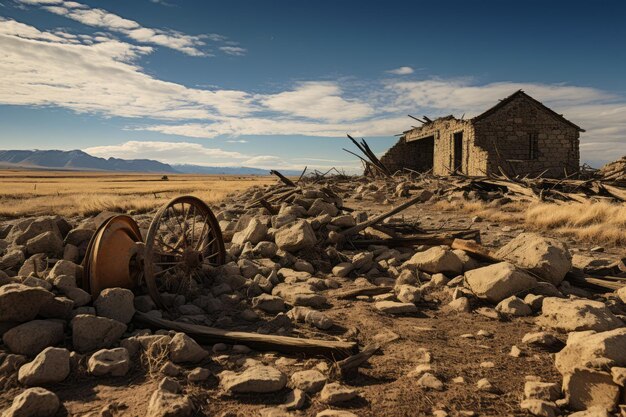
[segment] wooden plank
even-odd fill
[[[393,290],[393,287],[389,286],[373,286],[371,287],[366,287],[343,291],[332,295],[339,299],[348,299],[363,295],[372,296],[376,295],[385,294]]]
[[[274,351],[291,354],[296,354],[300,353],[308,355],[323,356],[336,360],[348,357],[358,352],[358,346],[355,342],[333,341],[261,334],[246,332],[230,331],[211,327],[171,321],[152,317],[137,311],[133,319],[137,324],[154,329],[165,329],[183,332],[201,344],[210,345],[217,343],[238,344],[243,344],[255,350],[264,351]]]

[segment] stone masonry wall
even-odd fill
[[[518,97],[498,110],[475,123],[476,146],[486,150],[489,156],[487,166],[488,172],[497,173],[499,165],[510,175],[538,175],[547,169],[544,176],[557,178],[575,172],[579,169],[579,133],[577,129],[561,120],[540,106],[524,97]]]
[[[399,141],[392,147],[381,157],[381,161],[392,173],[407,168],[419,172],[425,172],[433,168],[433,154],[434,150],[433,141],[426,139],[407,143],[404,137],[401,137]]]

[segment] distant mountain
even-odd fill
[[[0,168],[14,168],[52,170],[102,171],[161,173],[171,173],[233,175],[269,175],[269,170],[249,167],[216,167],[187,164],[170,165],[158,161],[147,159],[123,160],[125,159],[94,157],[80,150],[65,151],[55,150],[0,150]],[[291,176],[299,175],[301,171],[289,170],[280,170],[284,175]]]
[[[248,167],[215,167],[186,164],[172,164],[173,168],[180,173],[196,174],[241,175],[269,175],[269,169],[263,169]],[[299,175],[302,171],[286,170],[281,170],[281,173],[288,176]]]
[[[6,150],[4,151],[0,150],[0,164],[10,167],[24,168],[101,171],[149,172],[156,173],[176,173],[177,171],[167,164],[152,160],[146,159],[127,160],[115,158],[110,158],[106,159],[92,156],[80,150],[65,151],[55,150]]]

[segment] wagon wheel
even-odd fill
[[[225,248],[220,228],[217,220],[208,206],[198,198],[190,196],[182,196],[172,200],[158,210],[150,226],[145,244],[144,275],[149,294],[159,307],[166,308],[160,293],[185,294],[202,284],[206,266],[218,266],[225,262]]]

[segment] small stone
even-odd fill
[[[35,387],[26,390],[14,398],[11,406],[3,412],[2,417],[48,417],[56,415],[61,403],[56,394],[43,388]]]
[[[237,373],[230,371],[223,371],[219,376],[220,384],[225,391],[236,393],[267,393],[281,390],[287,384],[287,377],[280,371],[270,366],[258,365],[250,367],[241,373]]]
[[[492,393],[496,393],[499,391],[498,390],[488,379],[484,378],[479,380],[476,384],[477,389],[481,391]]]
[[[189,372],[187,378],[189,382],[201,382],[207,380],[211,375],[211,373],[209,369],[198,367]]]
[[[146,417],[187,417],[192,415],[193,411],[193,405],[190,399],[186,396],[169,392],[164,390],[158,389],[151,396],[147,412]]]
[[[390,301],[379,301],[374,304],[375,308],[384,313],[389,314],[407,314],[414,313],[418,311],[417,307],[412,303],[406,303]]]
[[[501,301],[496,307],[496,311],[504,315],[511,316],[527,316],[532,314],[532,311],[529,305],[528,305],[521,299],[515,296],[511,296]]]
[[[332,405],[348,401],[357,397],[358,395],[358,391],[352,388],[343,385],[337,382],[327,383],[323,388],[320,394],[320,401]]]
[[[108,288],[103,290],[95,301],[94,304],[98,316],[106,317],[125,324],[129,323],[135,313],[133,292],[124,288]]]
[[[291,376],[291,383],[293,387],[301,390],[307,393],[312,394],[319,392],[324,386],[326,382],[327,378],[320,372],[316,370],[306,370],[302,371],[296,372]]]
[[[421,376],[417,382],[417,385],[423,388],[436,390],[441,392],[444,388],[444,383],[432,374],[427,372]]]
[[[555,401],[560,398],[561,394],[559,386],[555,383],[551,383],[538,381],[526,381],[524,389],[524,395],[525,399],[533,399],[549,401]]]
[[[277,313],[285,311],[285,305],[284,300],[280,297],[267,294],[264,293],[252,299],[252,306],[261,310],[265,311],[269,313]]]
[[[558,339],[551,333],[547,332],[534,332],[530,333],[526,333],[522,339],[522,343],[529,345],[546,348],[550,348],[556,346],[560,343]]]
[[[209,353],[190,337],[183,333],[176,333],[169,344],[170,358],[174,363],[183,363],[187,362],[192,363],[196,363],[201,361],[207,357]]]
[[[527,411],[534,416],[541,417],[555,417],[557,409],[556,404],[552,402],[536,399],[524,399],[520,404],[520,408]]]
[[[511,348],[509,355],[513,357],[519,358],[520,357],[524,354],[523,353],[517,346],[513,345]]]
[[[53,383],[60,382],[66,379],[70,372],[70,354],[68,350],[63,348],[57,348],[49,347],[38,354],[32,362],[25,364],[19,369],[18,376],[19,382],[27,386],[43,385]]]
[[[298,389],[294,389],[287,394],[285,402],[283,405],[284,408],[288,410],[296,410],[301,409],[304,405],[306,400],[306,396],[303,390]]]
[[[102,349],[94,353],[90,358],[88,362],[88,369],[91,374],[98,376],[108,375],[115,376],[123,376],[129,371],[130,365],[130,358],[128,350],[123,347],[112,349]]]

